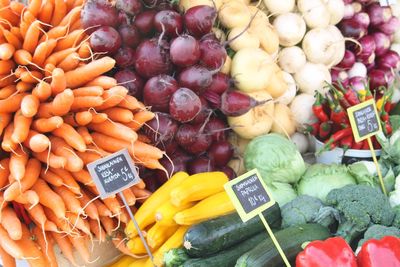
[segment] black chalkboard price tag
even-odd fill
[[[130,187],[138,183],[139,183],[140,179],[138,175],[133,162],[131,158],[127,149],[125,149],[93,162],[87,165],[89,171],[93,180],[94,181],[102,199],[109,197]]]

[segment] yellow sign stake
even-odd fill
[[[387,195],[387,194],[383,180],[383,178],[380,169],[373,146],[371,139],[371,138],[368,137],[367,139],[368,143],[373,159],[375,166],[377,170],[378,175],[380,182],[382,190],[385,195]]]

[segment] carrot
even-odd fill
[[[20,33],[22,36],[24,38],[29,27],[29,23],[23,20],[20,23],[19,27],[20,29]],[[22,47],[22,44],[21,45]]]
[[[11,33],[15,35],[18,39],[23,40],[23,36],[22,35],[19,27],[12,27],[10,30]]]
[[[45,62],[45,65],[50,64],[57,65],[66,58],[66,57],[75,52],[76,48],[69,48],[64,50],[55,52],[53,54],[49,55]]]
[[[33,220],[38,225],[36,226],[44,227],[47,221],[47,217],[46,216],[42,205],[40,204],[38,204],[30,208],[28,205],[24,205],[25,208],[28,213]]]
[[[48,150],[38,153],[36,152],[32,152],[32,154],[35,158],[53,168],[64,168],[64,167],[67,163],[67,159],[63,157],[57,156],[55,154],[47,152],[49,151]]]
[[[0,224],[0,244],[3,249],[9,254],[13,257],[17,259],[21,259],[24,258],[24,252],[22,248],[15,242],[17,241],[12,240],[9,236],[6,230]]]
[[[4,75],[0,75],[0,88],[10,85],[12,85],[13,84],[15,79],[14,75],[6,74]]]
[[[25,50],[21,49],[20,50],[16,50],[13,57],[15,62],[20,65],[29,65],[32,61],[32,57],[31,53]]]
[[[22,43],[20,39],[15,35],[9,31],[5,29],[3,29],[3,35],[4,37],[7,41],[9,43],[16,49],[20,49],[22,47]],[[14,54],[14,60],[16,60],[16,51]]]
[[[53,95],[56,95],[62,92],[66,89],[66,78],[65,74],[63,70],[59,68],[55,68],[52,73],[52,76],[51,87]],[[60,0],[56,0],[58,1]]]
[[[19,194],[24,192],[29,189],[37,182],[40,172],[41,166],[40,162],[36,159],[35,159],[30,158],[26,166],[25,176],[22,178],[20,182],[13,182],[4,192],[4,199],[7,201],[11,201],[17,198]]]
[[[104,91],[104,92],[102,96],[104,101],[102,105],[98,107],[95,109],[99,111],[103,110],[116,106],[124,99],[128,92],[128,91],[125,87],[121,86],[116,86]]]
[[[8,182],[8,178],[10,174],[9,165],[9,158],[5,158],[5,159],[0,160],[0,165],[2,166],[0,169],[0,188],[4,187]]]
[[[11,136],[14,130],[14,126],[12,122],[8,124],[4,131],[3,140],[1,146],[4,151],[9,152],[15,151],[18,145],[11,140]]]
[[[51,21],[51,25],[56,26],[60,24],[60,23],[67,13],[67,6],[64,0],[54,0],[55,4],[53,16]]]
[[[22,3],[15,1],[11,1],[9,5],[10,9],[16,14],[20,16],[21,15],[23,10],[25,9],[25,5]]]
[[[13,177],[14,178],[18,181],[20,181],[25,175],[25,168],[28,161],[29,156],[26,152],[22,151],[21,147],[16,148],[16,153],[11,153],[10,157],[9,166],[10,172]]]
[[[92,114],[92,123],[96,124],[99,123],[106,122],[104,121],[108,120],[108,118],[107,114],[103,113],[98,113],[93,110],[90,110],[90,111]]]
[[[41,178],[47,182],[48,183],[54,186],[58,187],[63,185],[63,179],[59,176],[53,172],[49,170],[45,171],[47,170],[42,169],[40,174],[40,178]]]
[[[55,116],[48,118],[38,119],[32,122],[32,128],[39,132],[43,133],[50,132],[54,131],[55,129],[60,128],[63,124],[63,120],[61,117],[57,116]]]
[[[150,198],[151,192],[145,189],[141,189],[137,187],[134,186],[130,188],[135,196],[139,199],[142,199],[143,200],[148,198],[149,196]]]
[[[57,137],[52,136],[50,137],[51,145],[51,150],[55,155],[63,157],[67,159],[67,162],[64,168],[69,171],[77,171],[81,170],[84,166],[83,161],[74,153],[72,148],[62,139]]]
[[[23,72],[20,77],[20,80],[27,83],[35,83],[39,81],[43,78],[43,74],[41,72],[37,71],[25,71],[27,72]]]
[[[32,0],[29,2],[28,9],[32,14],[32,15],[36,17],[38,15],[42,5],[42,0]]]
[[[98,59],[91,62],[86,65],[77,68],[77,69],[67,72],[65,75],[68,87],[73,88],[85,85],[97,77],[112,69],[115,65],[115,60],[110,57],[105,57]]]
[[[36,20],[29,26],[29,27],[25,35],[24,40],[22,47],[22,48],[32,54],[34,53],[35,49],[38,44],[40,34],[41,24],[40,26],[40,21]],[[41,2],[41,0],[37,0],[39,1]],[[35,1],[37,1],[36,0],[32,0]]]
[[[34,88],[34,84],[33,83],[23,82],[25,81],[20,81],[16,84],[16,88],[19,93],[21,93],[29,91]]]
[[[109,197],[104,199],[103,198],[103,202],[111,212],[115,215],[120,214],[121,212],[121,207],[116,197]]]
[[[15,143],[22,143],[28,136],[29,130],[32,122],[32,118],[25,117],[22,113],[20,109],[14,116],[14,130],[11,136],[11,140]]]
[[[49,146],[50,142],[48,138],[48,137],[33,130],[30,130],[28,134],[28,135],[27,139],[23,142],[24,146],[25,146],[31,149],[32,151],[37,152],[42,152],[46,150]]]
[[[89,223],[91,231],[99,241],[100,242],[105,242],[106,240],[106,234],[103,228],[98,223],[98,221],[91,219],[89,219]]]
[[[100,86],[89,86],[85,87],[81,87],[73,90],[73,93],[75,97],[95,96],[100,96],[104,93],[104,89]]]
[[[76,197],[70,190],[63,186],[58,186],[60,187],[53,187],[53,190],[61,197],[65,204],[67,211],[67,212],[71,212],[78,215],[83,214],[84,214],[84,211],[81,205],[79,200]]]
[[[39,202],[39,198],[36,192],[32,190],[27,190],[18,196],[15,200],[17,202],[24,205],[29,204],[32,208],[32,206],[36,206]]]
[[[0,135],[1,135],[3,131],[8,124],[10,123],[11,119],[11,114],[5,113],[0,113]]]
[[[131,206],[135,205],[136,201],[136,198],[132,191],[129,188],[122,191],[122,192],[126,200],[128,205]]]
[[[45,258],[37,244],[32,240],[32,235],[26,226],[23,223],[22,228],[22,237],[20,240],[16,241],[17,245],[21,248],[24,253],[24,256],[27,260],[31,267],[44,267],[46,266],[46,262]]]
[[[35,49],[34,54],[33,52],[32,62],[36,64],[37,65],[42,66],[44,63],[46,59],[48,51],[50,50],[52,46],[55,46],[57,40],[51,39],[48,40],[43,42],[38,45]]]
[[[101,216],[100,219],[102,225],[108,236],[112,236],[113,234],[113,230],[115,230],[115,223],[113,219],[107,216]]]
[[[22,99],[21,106],[21,111],[22,115],[29,118],[35,116],[38,110],[40,104],[39,100],[36,96],[32,95],[27,95]]]
[[[16,262],[15,258],[8,253],[3,249],[1,245],[0,246],[0,256],[2,263],[4,267],[16,267]]]
[[[70,262],[73,266],[77,266],[76,262],[73,255],[73,247],[71,241],[67,238],[64,237],[64,235],[57,233],[52,232],[51,234],[53,238],[54,238],[62,253]]]
[[[59,169],[51,168],[50,170],[63,179],[64,185],[65,186],[69,188],[73,193],[77,195],[81,195],[81,192],[79,184],[77,183],[73,177],[70,172],[63,169]]]
[[[133,142],[135,142],[137,138],[137,134],[134,131],[122,124],[108,121],[103,121],[105,122],[95,124],[93,123],[89,124],[88,127],[90,129],[107,135],[112,137],[126,141]]]
[[[89,151],[85,151],[87,152],[76,152],[77,155],[81,158],[85,165],[86,165],[101,158],[101,156],[97,153]]]
[[[57,94],[54,98],[52,104],[52,114],[57,116],[61,116],[65,115],[69,112],[72,105],[74,101],[74,97],[73,93],[71,89],[65,89],[65,90]]]
[[[78,67],[80,61],[78,53],[74,52],[69,55],[57,65],[57,68],[60,68],[64,70],[65,71],[70,71]]]
[[[14,85],[9,85],[7,86],[6,86],[0,89],[0,100],[3,99],[9,98],[9,97],[17,92],[16,90],[16,86]]]
[[[51,189],[44,180],[40,179],[37,179],[36,183],[32,186],[32,189],[38,194],[40,203],[44,206],[47,207],[54,212],[58,219],[59,218],[65,218],[66,212],[65,208],[65,204],[60,196]]]
[[[50,84],[44,81],[41,81],[32,91],[32,95],[36,96],[41,102],[43,102],[47,100],[51,95],[51,88]]]
[[[138,101],[135,97],[128,95],[118,104],[118,107],[125,108],[133,111],[136,110],[144,108],[144,105]]]
[[[38,227],[37,226],[32,228],[32,234],[34,235],[34,239],[39,246],[42,252],[46,256],[45,261],[46,259],[46,266],[53,267],[54,267],[58,266],[56,257],[53,248],[54,242],[50,236],[44,231]]]
[[[106,113],[108,117],[109,118],[115,122],[128,123],[132,121],[134,117],[133,113],[130,110],[126,109],[117,107],[114,107],[104,110],[104,113]]]
[[[97,107],[103,104],[103,98],[99,96],[79,96],[74,98],[74,101],[71,107],[71,110],[74,111],[82,109]]]
[[[22,20],[30,25],[36,21],[36,17],[28,10],[24,11],[26,12],[23,12],[22,16]]]
[[[165,169],[160,163],[158,160],[159,159],[149,158],[142,158],[138,157],[137,159],[138,163],[139,163],[146,167],[150,169],[157,169],[165,171]]]
[[[52,133],[56,136],[62,138],[72,147],[78,151],[83,152],[86,150],[86,145],[83,139],[79,134],[73,127],[68,124],[63,123],[59,128],[55,129]]]
[[[59,41],[56,46],[55,51],[60,51],[68,48],[75,47],[83,39],[85,30],[81,29],[79,29],[69,33],[66,37]]]
[[[86,241],[85,237],[80,236],[78,237],[68,237],[73,246],[78,252],[79,254],[86,263],[89,263],[90,261],[90,254]]]
[[[66,26],[56,26],[52,28],[47,32],[47,36],[45,35],[43,35],[39,41],[39,43],[44,41],[47,39],[57,39],[61,38],[66,35],[67,31],[68,31],[68,27]]]
[[[1,222],[1,224],[8,233],[11,239],[16,240],[20,240],[22,237],[22,228],[21,223],[13,209],[9,207],[6,207],[2,209]]]
[[[72,229],[77,229],[88,235],[90,235],[90,226],[88,222],[89,221],[83,220],[80,216],[73,213],[67,213],[66,215],[67,219],[72,226]]]
[[[126,124],[128,127],[135,131],[137,131],[148,121],[149,121],[155,117],[155,114],[149,111],[145,110],[141,110],[134,114],[134,116],[133,121],[130,122]]]
[[[0,44],[0,60],[7,60],[11,59],[15,51],[15,47],[8,43],[2,43],[4,44]]]
[[[42,6],[42,7],[39,14],[39,20],[47,24],[50,24],[53,13],[54,6],[52,2],[53,1],[47,0]]]
[[[83,112],[79,112],[75,113],[75,119],[78,125],[83,126],[87,125],[88,124],[92,121],[92,114],[88,111],[81,111]]]
[[[9,60],[3,59],[5,60],[0,60],[0,74],[2,75],[6,74],[10,74],[15,66],[15,64],[13,60]]]
[[[88,171],[87,171],[83,169],[82,170],[74,172],[71,172],[72,176],[79,182],[85,185],[94,185],[93,181]]]
[[[83,190],[82,195],[81,199],[80,197],[79,199],[81,206],[85,208],[84,209],[89,218],[93,219],[94,220],[99,220],[99,213],[96,206],[91,200],[87,193],[86,194]]]
[[[78,51],[79,57],[84,59],[88,58],[92,55],[91,48],[89,42],[85,41],[86,42],[82,42],[80,47]],[[77,24],[81,25],[81,21],[79,20],[74,24]],[[71,26],[74,27],[74,26],[75,25]],[[83,27],[78,27],[81,28]],[[103,76],[106,77],[108,76]],[[110,76],[109,78],[111,78]],[[106,87],[105,89],[107,89]],[[115,83],[116,85],[116,82]]]
[[[87,128],[82,126],[77,128],[77,132],[81,135],[84,140],[85,144],[88,145],[93,143],[93,140]],[[1,135],[1,131],[0,133]]]
[[[75,22],[80,19],[80,16],[82,8],[83,7],[75,5],[71,7],[73,7],[62,20],[59,24],[61,26],[69,26],[73,24]],[[68,0],[67,1],[67,5],[69,5],[68,2]]]

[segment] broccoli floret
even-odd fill
[[[364,234],[364,238],[359,241],[358,246],[359,247],[361,247],[364,243],[370,239],[380,239],[386,236],[391,236],[400,237],[400,229],[397,228],[392,226],[392,227],[385,226],[381,225],[377,225],[375,224],[370,226]]]
[[[349,244],[356,237],[361,234],[372,224],[378,224],[388,226],[392,224],[395,214],[389,203],[387,197],[383,195],[379,189],[364,185],[348,185],[341,188],[332,190],[328,195],[325,202],[337,209],[340,215],[339,226],[336,234],[343,237]]]
[[[392,225],[393,226],[399,228],[400,228],[400,206],[396,206],[394,209],[395,215]]]
[[[297,225],[314,222],[318,223],[327,227],[335,221],[333,213],[332,214],[333,209],[329,207],[326,207],[320,199],[306,195],[301,195],[296,198],[290,202],[284,205],[281,209],[282,223],[282,227],[285,228],[292,226]]]

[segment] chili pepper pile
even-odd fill
[[[389,113],[392,107],[390,101],[393,92],[392,88],[381,87],[372,93],[367,84],[364,90],[357,91],[352,88],[343,86],[339,81],[333,85],[329,85],[329,90],[324,94],[317,92],[315,96],[316,99],[312,108],[314,115],[319,121],[313,124],[305,126],[305,131],[314,136],[320,141],[325,143],[323,150],[331,150],[337,147],[343,148],[345,150],[350,149],[369,150],[367,139],[361,142],[355,142],[347,113],[347,109],[370,99],[376,99],[376,105],[378,110],[383,131],[386,136],[392,134],[392,127],[389,118]],[[380,145],[374,136],[372,139],[374,148],[380,148]]]

